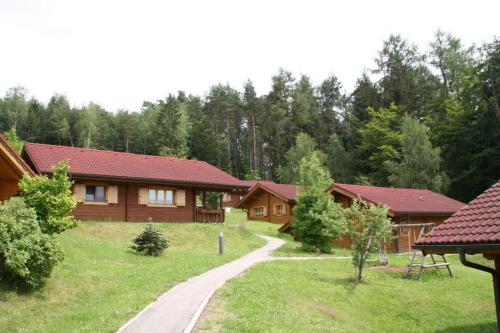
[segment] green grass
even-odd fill
[[[266,244],[263,240],[255,236],[248,230],[231,221],[233,217],[231,213],[228,217],[229,223],[225,226],[218,225],[169,223],[158,225],[170,241],[170,246],[162,257],[145,257],[134,254],[128,248],[133,238],[142,230],[143,224],[108,222],[82,222],[78,228],[66,232],[58,238],[65,252],[65,261],[54,269],[53,275],[42,289],[28,293],[16,293],[0,283],[0,332],[109,332],[114,331],[160,295],[178,283],[224,263],[235,259],[252,250]],[[218,234],[221,229],[225,231],[225,252],[223,256],[218,255]]]
[[[231,214],[232,218],[229,224],[242,226],[247,229],[255,233],[281,238],[285,241],[285,244],[272,253],[273,256],[285,257],[300,256],[351,256],[351,249],[334,248],[331,254],[319,254],[306,252],[301,249],[301,243],[294,241],[291,235],[278,232],[278,229],[283,225],[274,223],[255,221],[248,221],[246,218],[246,213],[240,210],[235,210],[233,209]]]
[[[443,271],[427,271],[420,281],[403,279],[400,273],[368,269],[364,283],[356,284],[352,279],[354,275],[350,260],[332,259],[317,261],[285,261],[262,263],[252,268],[241,277],[231,280],[218,293],[201,327],[200,332],[299,332],[437,332],[445,333],[466,332],[496,332],[494,302],[490,275],[462,266],[456,257],[450,257],[455,278],[451,278]],[[391,256],[391,265],[404,266],[407,262],[407,256]]]

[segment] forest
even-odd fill
[[[390,35],[375,56],[375,65],[362,73],[352,91],[347,92],[334,74],[325,75],[324,81],[315,86],[307,75],[297,76],[283,68],[271,77],[272,85],[268,94],[258,95],[250,79],[239,89],[222,83],[209,87],[205,96],[197,96],[181,91],[156,101],[144,101],[141,110],[107,110],[92,102],[76,108],[64,95],[56,94],[45,104],[30,95],[25,87],[12,87],[0,99],[0,129],[13,141],[17,135],[23,141],[105,149],[134,153],[173,156],[207,161],[241,179],[269,179],[284,183],[296,183],[300,159],[316,154],[336,182],[431,189],[465,202],[475,197],[500,178],[500,39],[495,38],[480,45],[465,45],[459,38],[442,31],[437,31],[427,50],[420,50],[410,41],[399,35]]]

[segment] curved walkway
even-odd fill
[[[215,268],[175,286],[143,310],[118,330],[118,333],[178,333],[191,331],[213,293],[229,279],[234,277],[256,263],[273,260],[322,259],[313,257],[295,257],[287,258],[273,257],[269,254],[285,243],[282,239],[267,236],[259,235],[267,241],[266,245],[242,257],[231,262]]]
[[[161,296],[121,328],[119,329],[118,333],[153,333],[157,332],[168,333],[178,333],[190,330],[194,324],[202,309],[199,312],[198,309],[203,307],[213,293],[227,280],[239,274],[256,263],[272,259],[270,253],[282,245],[284,241],[280,239],[266,236],[261,236],[267,241],[266,245],[240,258],[199,275],[177,285]]]

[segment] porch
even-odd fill
[[[220,224],[225,222],[225,211],[223,205],[223,196],[225,192],[217,192],[207,191],[195,191],[195,197],[194,220],[196,222],[203,223]]]

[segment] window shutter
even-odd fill
[[[73,196],[77,203],[85,202],[84,201],[85,197],[85,185],[83,184],[75,184],[73,188]]]
[[[263,216],[267,216],[267,208],[265,205],[263,208]]]
[[[148,188],[144,187],[140,187],[142,188],[139,188],[139,192],[138,199],[140,205],[147,205],[148,203]]]
[[[108,203],[113,204],[117,204],[118,202],[118,186],[116,185],[109,185],[107,189],[108,193]]]
[[[273,205],[273,215],[275,215],[276,217],[277,213],[277,205]]]
[[[285,204],[283,205],[282,206],[282,215],[286,215],[287,211],[287,205]]]
[[[251,208],[250,207],[249,212],[250,217],[254,217],[255,215],[255,208]]]
[[[185,190],[177,190],[176,193],[176,205],[179,206],[186,206],[185,194]]]

